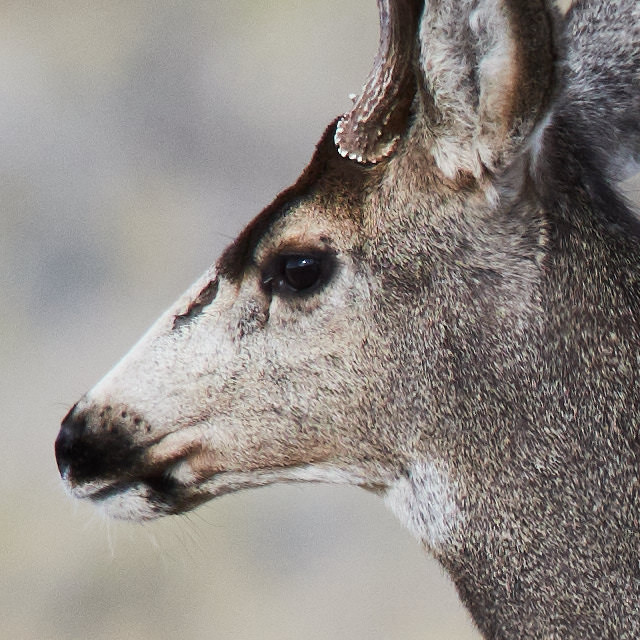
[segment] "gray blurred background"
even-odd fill
[[[0,637],[23,639],[164,639],[269,640],[478,638],[443,572],[373,496],[356,489],[311,486],[266,488],[215,500],[187,516],[145,525],[105,522],[88,506],[72,502],[62,491],[53,457],[53,442],[62,416],[127,350],[160,313],[209,265],[241,227],[301,172],[326,124],[349,107],[348,93],[359,91],[377,49],[377,12],[374,0],[277,0],[143,1],[139,0],[28,2],[0,1],[0,345],[2,428],[0,455]]]
[[[0,452],[0,637],[22,639],[319,639],[477,638],[442,572],[376,498],[356,489],[307,486],[265,489],[218,499],[188,516],[146,525],[104,522],[89,506],[72,502],[62,491],[54,461],[53,442],[65,411],[116,362],[151,323],[215,258],[241,227],[301,172],[326,124],[349,107],[348,93],[359,91],[377,49],[377,9],[374,0],[277,0],[144,1],[140,0],[26,2],[0,1],[0,342],[2,437]]]

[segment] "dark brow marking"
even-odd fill
[[[203,309],[211,303],[215,298],[218,292],[219,282],[217,277],[209,282],[195,299],[191,303],[185,313],[177,315],[174,318],[172,330],[179,329],[193,321],[198,316],[202,313]]]
[[[241,233],[235,241],[226,249],[217,262],[217,273],[233,282],[239,280],[245,268],[250,261],[257,244],[271,226],[286,213],[290,205],[310,192],[312,186],[326,173],[327,167],[330,163],[344,163],[345,167],[344,172],[345,177],[354,170],[359,171],[359,167],[354,167],[354,163],[344,159],[338,154],[333,138],[337,120],[328,126],[318,144],[311,160],[295,184],[281,192]]]

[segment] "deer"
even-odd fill
[[[187,511],[219,495],[274,483],[311,482],[351,484],[378,494],[449,575],[482,636],[491,639],[639,638],[640,629],[640,221],[619,186],[640,167],[640,4],[635,0],[579,0],[564,15],[548,0],[378,0],[381,43],[370,75],[350,110],[328,126],[303,174],[255,218],[200,279],[154,324],[147,334],[64,418],[54,446],[59,470],[70,496],[92,502],[110,517],[140,522]]]

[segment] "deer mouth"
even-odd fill
[[[55,445],[57,464],[66,490],[73,498],[90,501],[110,518],[139,521],[146,521],[191,510],[212,498],[245,488],[270,484],[289,477],[296,479],[296,464],[288,468],[242,470],[222,466],[219,455],[206,444],[201,424],[182,428],[159,437],[145,439],[146,425],[143,419],[122,408],[73,408],[63,421]],[[138,429],[131,429],[133,423]]]
[[[333,461],[326,452],[317,459],[298,460],[289,456],[272,465],[258,456],[250,460],[235,455],[220,441],[215,446],[211,439],[211,430],[198,423],[174,429],[160,436],[151,437],[154,432],[143,418],[122,407],[88,407],[82,408],[74,407],[63,421],[55,446],[58,467],[67,492],[75,498],[90,501],[111,518],[140,521],[152,520],[162,516],[187,512],[213,498],[242,489],[263,486],[279,482],[312,482],[352,484],[378,491],[382,485],[372,484],[370,477],[360,469]]]
[[[226,472],[211,470],[207,476],[193,473],[189,460],[195,455],[193,451],[177,453],[163,461],[154,460],[152,448],[142,452],[136,451],[127,456],[129,464],[123,468],[122,461],[112,457],[108,449],[96,443],[96,453],[102,451],[101,466],[102,474],[89,477],[81,466],[59,464],[65,490],[75,498],[90,501],[111,518],[142,521],[185,512],[194,508],[211,498],[226,492],[220,487],[215,493],[202,487],[203,483],[210,484],[213,476],[224,476]]]
[[[189,443],[186,436],[191,436],[196,443],[198,439],[187,430],[180,430],[179,442],[172,433],[159,437],[148,437],[151,430],[142,418],[122,408],[80,408],[76,405],[63,420],[55,445],[56,460],[65,488],[74,498],[92,501],[112,518],[146,520],[190,510],[207,499],[198,489],[198,484],[206,478],[200,465],[196,474],[189,461],[197,459],[201,452],[201,445]],[[216,473],[217,468],[210,466],[208,475]]]
[[[169,469],[152,476],[110,483],[87,496],[97,508],[110,518],[123,520],[144,521],[152,520],[168,515],[175,515],[187,512],[213,498],[235,490],[219,476],[225,476],[228,472],[222,472],[214,476],[220,486],[218,491],[210,491],[199,485],[186,485],[175,479]]]
[[[380,486],[371,486],[364,476],[343,470],[338,472],[330,465],[293,464],[285,467],[269,468],[259,468],[251,470],[210,470],[205,476],[194,472],[193,460],[200,456],[192,452],[173,459],[144,473],[137,475],[131,473],[119,478],[104,478],[82,481],[75,480],[67,473],[62,476],[67,490],[76,499],[89,500],[109,518],[137,521],[148,521],[167,515],[175,515],[187,512],[216,497],[244,489],[258,487],[280,482],[293,482],[304,481],[354,484],[378,491]]]
[[[60,470],[65,488],[72,497],[83,500],[89,500],[104,511],[108,516],[120,519],[147,520],[188,510],[194,506],[189,504],[188,489],[175,479],[168,468],[141,470],[141,465],[135,465],[136,472],[131,471],[91,478],[78,478],[72,467],[66,470]],[[104,452],[105,458],[108,459],[108,452]]]

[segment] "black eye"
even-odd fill
[[[290,294],[305,294],[317,291],[319,287],[327,283],[332,273],[335,260],[332,253],[315,252],[302,254],[286,253],[277,255],[268,262],[262,274],[262,284],[274,293],[283,295]]]
[[[321,266],[320,262],[317,258],[310,256],[290,256],[285,259],[283,265],[283,278],[287,285],[296,291],[300,291],[311,288],[318,283],[321,275]]]

